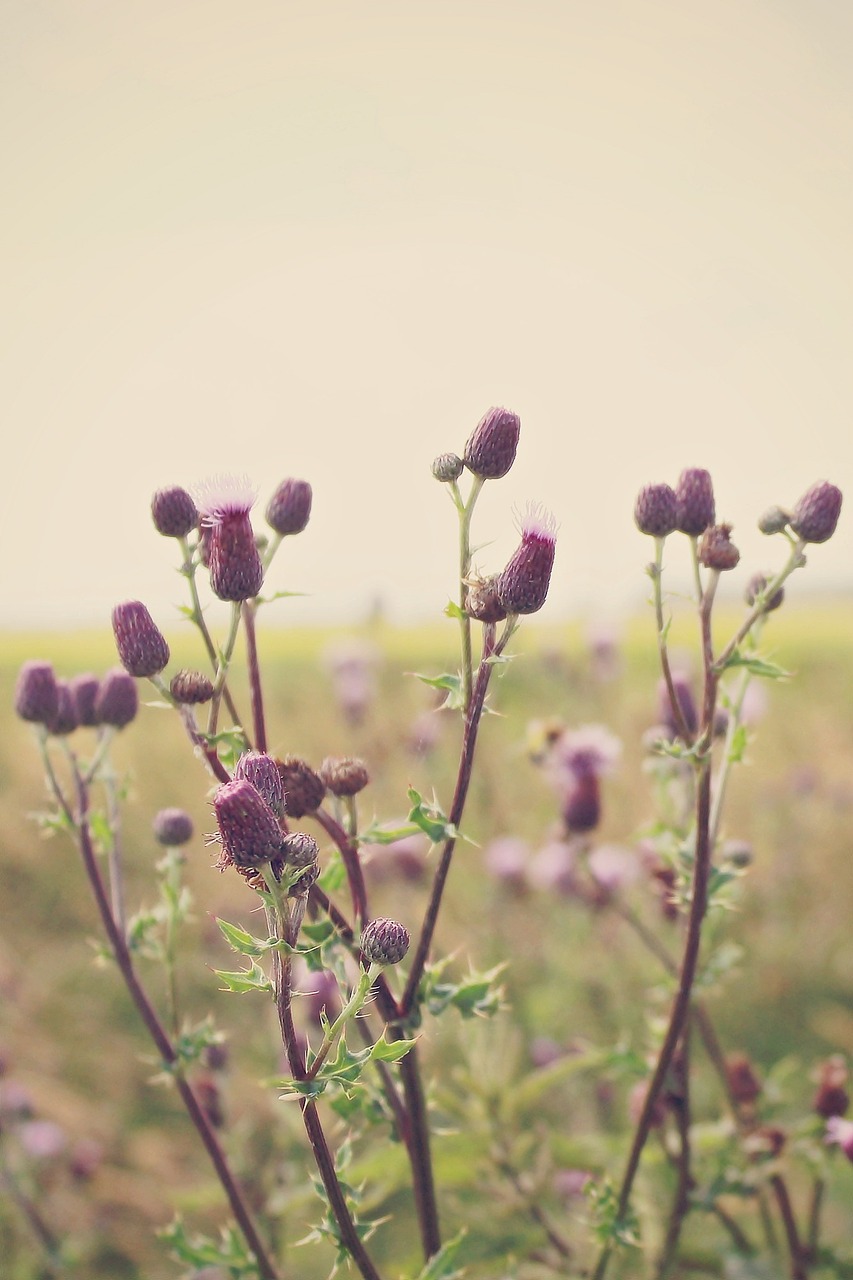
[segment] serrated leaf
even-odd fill
[[[293,597],[303,597],[308,595],[308,593],[298,591],[280,590],[268,596],[260,596],[256,597],[254,602],[257,606],[272,603],[279,599]]]
[[[467,616],[464,610],[454,601],[450,599],[444,610],[446,616],[457,619],[463,619]]]
[[[415,672],[415,676],[424,683],[431,687],[446,691],[447,696],[441,705],[442,709],[460,710],[464,704],[464,687],[461,674],[445,673],[435,677],[431,677]]]
[[[246,931],[218,917],[216,922],[221,932],[232,949],[240,954],[248,956],[261,956],[268,948],[267,940],[256,938]]]
[[[319,887],[328,895],[334,895],[346,882],[347,878],[345,866],[339,852],[335,850],[329,857],[327,863],[318,879]]]
[[[421,828],[413,823],[407,823],[393,828],[386,824],[373,824],[361,832],[358,837],[358,843],[365,844],[389,845],[407,837],[420,834]]]
[[[416,1039],[401,1039],[394,1041],[388,1041],[385,1037],[385,1030],[373,1046],[370,1052],[370,1060],[388,1063],[400,1061],[416,1043]]]
[[[457,835],[456,829],[449,821],[446,816],[437,806],[424,803],[423,798],[417,790],[409,787],[408,795],[412,808],[407,819],[427,835],[434,845]]]
[[[250,969],[242,971],[233,972],[214,970],[215,975],[226,984],[223,989],[239,993],[250,991],[264,991],[272,994],[274,990],[272,982],[261,967],[253,960]]]
[[[726,661],[722,669],[741,668],[745,669],[755,676],[773,679],[790,679],[790,672],[756,654],[745,654],[736,648]]]
[[[456,1237],[442,1246],[438,1252],[432,1256],[424,1268],[417,1276],[415,1280],[452,1280],[463,1275],[464,1271],[457,1268],[455,1264],[457,1256],[468,1232],[464,1228]]]

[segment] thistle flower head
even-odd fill
[[[368,923],[363,930],[360,943],[362,954],[368,963],[385,966],[399,963],[407,953],[410,942],[410,935],[403,925],[396,921],[388,918],[376,918]]]
[[[179,486],[170,486],[156,490],[152,498],[151,505],[152,520],[160,535],[176,538],[186,537],[198,524],[198,511],[191,495],[184,489]]]
[[[274,813],[258,791],[249,781],[243,778],[221,785],[214,795],[213,803],[224,857],[238,867],[259,867],[277,857],[281,853],[282,833]]]
[[[132,722],[138,711],[139,702],[136,681],[122,668],[114,668],[107,673],[100,683],[96,704],[97,724],[121,728]]]
[[[849,1073],[844,1056],[836,1054],[820,1064],[817,1080],[818,1086],[814,1099],[813,1108],[820,1115],[826,1119],[843,1116],[849,1106],[850,1100],[847,1088],[849,1081]]]
[[[674,490],[667,484],[647,484],[640,492],[636,500],[634,514],[636,525],[642,533],[656,537],[664,537],[673,532],[678,526],[678,500]]]
[[[715,521],[715,505],[712,480],[708,471],[700,468],[688,468],[682,472],[675,490],[678,506],[678,515],[677,529],[691,536],[697,536]]]
[[[753,1104],[761,1094],[763,1087],[751,1059],[745,1053],[732,1053],[725,1058],[726,1077],[730,1094],[739,1103],[749,1105]]]
[[[69,682],[69,686],[75,706],[78,724],[82,726],[97,726],[97,718],[96,705],[99,687],[99,680],[94,674],[84,673],[73,677]]]
[[[211,680],[203,672],[182,669],[173,676],[170,685],[170,692],[178,703],[184,705],[193,705],[206,703],[212,699],[214,690]]]
[[[565,730],[550,744],[548,762],[554,783],[561,791],[579,777],[591,774],[599,778],[610,774],[617,768],[622,752],[622,742],[609,730],[600,724],[588,724],[573,730]]]
[[[150,677],[162,671],[169,661],[170,653],[168,644],[154,622],[146,606],[141,601],[127,601],[114,607],[112,614],[112,627],[120,661],[129,674],[136,677]]]
[[[50,733],[59,736],[64,736],[73,732],[79,725],[79,720],[73,694],[68,681],[64,680],[57,680],[57,706],[53,715],[47,722],[47,728]]]
[[[266,520],[270,527],[282,536],[294,535],[304,530],[310,518],[312,502],[312,486],[306,481],[292,478],[288,478],[279,485],[269,501],[265,514]]]
[[[194,831],[193,823],[189,814],[177,807],[170,807],[161,810],[155,815],[152,821],[152,828],[156,841],[166,847],[176,848],[189,842],[192,838]]]
[[[600,785],[598,776],[594,773],[579,774],[565,793],[562,808],[562,816],[567,831],[572,834],[583,834],[595,829],[599,824],[601,813]]]
[[[283,787],[281,775],[273,757],[263,752],[249,751],[243,753],[238,759],[234,773],[234,779],[246,779],[255,787],[276,815],[280,817],[283,812]]]
[[[517,414],[502,408],[492,408],[482,418],[467,441],[464,453],[464,463],[473,474],[485,479],[501,478],[508,472],[515,460],[520,430],[520,419]]]
[[[825,1141],[829,1144],[834,1144],[839,1146],[849,1161],[853,1162],[853,1123],[838,1116],[833,1116],[827,1120]]]
[[[303,760],[292,755],[275,761],[283,784],[284,810],[288,817],[300,819],[307,813],[314,812],[322,802],[326,791],[325,784],[315,771]]]
[[[539,504],[529,503],[520,521],[521,543],[498,578],[496,585],[497,597],[507,614],[528,614],[538,611],[544,603],[547,596],[554,561],[556,541],[556,523],[552,514]]]
[[[842,503],[842,493],[837,487],[826,481],[820,481],[811,486],[796,504],[791,520],[791,528],[802,540],[812,543],[823,543],[831,537],[837,525]]]
[[[338,758],[330,757],[324,760],[319,771],[319,776],[326,787],[332,794],[339,797],[352,796],[364,789],[371,780],[367,766],[363,760],[351,757]]]
[[[195,498],[201,526],[211,528],[231,520],[247,519],[257,499],[257,492],[246,475],[217,474],[210,477],[195,487]]]
[[[28,722],[46,724],[56,713],[59,697],[57,680],[52,664],[46,661],[30,660],[23,664],[18,676],[14,697],[15,710],[19,717]]]

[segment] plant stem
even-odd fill
[[[455,480],[450,487],[451,494],[459,514],[459,601],[462,654],[463,710],[467,714],[472,698],[473,670],[471,636],[471,621],[466,609],[467,593],[467,583],[471,570],[470,525],[475,504],[485,482],[481,476],[474,476],[467,503],[463,502]]]
[[[255,746],[258,751],[267,752],[267,746],[262,687],[258,657],[255,621],[256,605],[250,601],[245,601],[242,606],[242,617],[245,629],[251,696],[251,701]]]
[[[382,968],[375,964],[361,974],[350,998],[335,1020],[328,1028],[309,1069],[305,1072],[305,1079],[310,1080],[315,1078],[326,1059],[338,1036],[348,1021],[357,1015],[362,1008],[372,985]]]
[[[232,602],[230,627],[224,648],[216,668],[216,673],[214,681],[214,690],[208,720],[207,732],[210,736],[216,732],[220,703],[227,680],[228,671],[235,646],[241,618],[241,609],[240,602]]]
[[[658,1280],[666,1280],[675,1264],[678,1247],[684,1222],[690,1207],[690,1193],[693,1183],[691,1172],[690,1115],[690,1039],[688,1022],[682,1039],[680,1051],[673,1060],[673,1071],[677,1084],[676,1122],[679,1141],[679,1150],[676,1160],[677,1184],[664,1243],[657,1271]]]
[[[193,608],[190,620],[196,625],[202,637],[214,673],[219,665],[215,646],[204,618],[197,587],[196,578],[197,565],[185,536],[179,540],[184,558],[184,562],[181,571],[187,579],[190,590]],[[235,726],[242,726],[242,722],[226,683],[223,689],[223,696]]]
[[[782,1177],[777,1174],[770,1178],[770,1185],[776,1198],[782,1221],[790,1262],[790,1280],[807,1280],[807,1270],[790,1199],[786,1185]]]
[[[655,563],[649,570],[653,581],[658,650],[661,667],[677,731],[685,744],[689,745],[693,741],[693,736],[685,720],[682,706],[675,689],[666,643],[666,627],[663,614],[662,574],[663,554],[665,539],[658,536],[655,540]]]
[[[367,892],[356,841],[351,839],[335,819],[323,809],[318,809],[310,814],[332,839],[339,850],[345,867],[356,923],[362,929],[368,918]]]
[[[67,1273],[67,1268],[62,1259],[60,1242],[39,1209],[36,1201],[19,1184],[13,1173],[0,1158],[0,1183],[26,1220],[44,1253],[44,1264],[50,1276],[59,1276]]]

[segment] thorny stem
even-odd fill
[[[318,809],[310,814],[332,839],[339,850],[344,864],[357,925],[362,928],[368,919],[367,893],[356,841],[352,840],[335,819],[323,809]]]
[[[165,700],[177,710],[189,738],[196,753],[204,758],[212,774],[221,782],[229,782],[231,778],[218,756],[215,747],[208,743],[198,729],[192,707],[177,703],[160,675],[154,675],[148,679]]]
[[[719,655],[714,665],[716,675],[721,673],[737,648],[750,632],[755,624],[766,612],[765,602],[773,596],[795,569],[801,567],[805,562],[803,550],[806,544],[802,539],[793,543],[789,560],[780,572],[770,581],[738,630]]]
[[[256,749],[261,752],[267,752],[267,744],[261,678],[258,657],[255,621],[256,605],[250,601],[245,601],[242,607],[242,617],[245,629],[251,697],[254,736]]]
[[[306,1080],[314,1079],[325,1061],[338,1036],[348,1021],[357,1015],[362,1008],[367,997],[371,986],[381,970],[381,966],[372,964],[368,970],[362,972],[349,1000],[333,1023],[329,1026],[313,1060],[305,1075]]]
[[[235,647],[241,616],[241,609],[240,602],[233,602],[231,608],[231,618],[228,636],[217,665],[214,683],[214,691],[210,709],[207,731],[209,735],[215,734],[217,725],[220,703],[227,680],[228,671]]]
[[[116,790],[116,778],[111,766],[104,775],[104,783],[110,839],[107,855],[108,873],[112,911],[117,924],[122,933],[126,934],[126,923],[124,903],[123,865],[120,818]]]
[[[197,563],[194,558],[187,539],[184,537],[179,539],[184,561],[181,571],[188,581],[193,607],[190,619],[198,629],[202,637],[213,670],[217,671],[218,659],[215,646],[204,618],[197,587],[196,578]],[[234,724],[240,727],[242,723],[227,684],[223,688],[223,696]]]
[[[60,1242],[41,1213],[36,1202],[19,1184],[13,1173],[0,1158],[0,1187],[4,1188],[27,1222],[43,1251],[48,1272],[52,1277],[65,1274],[67,1269],[62,1259]]]

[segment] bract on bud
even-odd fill
[[[811,486],[796,504],[791,519],[791,527],[801,540],[812,543],[823,543],[831,537],[836,528],[842,503],[842,494],[838,488],[825,480]]]
[[[159,533],[165,536],[176,538],[186,537],[198,524],[198,512],[191,496],[186,490],[176,485],[158,489],[153,496],[151,503],[151,510],[153,521]]]
[[[403,925],[396,921],[388,918],[378,918],[369,922],[362,932],[360,944],[363,957],[368,963],[385,966],[399,963],[407,953],[410,942],[410,935]]]
[[[19,717],[28,722],[45,724],[56,714],[59,698],[57,681],[52,664],[46,661],[30,660],[24,663],[19,673],[15,689],[14,702],[15,710]]]
[[[135,718],[139,703],[137,687],[134,679],[122,668],[114,668],[107,673],[100,683],[96,703],[97,724],[119,728],[123,728]]]
[[[760,596],[762,596],[768,586],[768,577],[759,571],[751,577],[745,590],[745,601],[750,606],[754,606]],[[764,602],[764,612],[770,612],[780,607],[784,599],[784,587],[780,587],[768,598]]]
[[[306,832],[294,832],[284,838],[281,848],[281,855],[287,865],[295,869],[306,868],[316,862],[319,852],[319,847],[315,839]]]
[[[691,536],[698,536],[710,525],[714,524],[715,514],[715,506],[712,481],[708,471],[700,468],[689,468],[682,472],[675,490],[678,506],[678,514],[677,529]]]
[[[273,530],[283,536],[296,534],[304,530],[309,520],[312,503],[312,487],[307,481],[289,478],[281,483],[269,501],[265,514],[267,522]]]
[[[675,531],[678,526],[678,502],[675,492],[668,484],[647,484],[640,492],[636,500],[634,514],[636,525],[642,533],[656,537],[664,537]]]
[[[432,475],[441,482],[446,483],[452,482],[459,478],[464,468],[464,460],[454,453],[443,453],[435,458],[432,464]]]
[[[215,793],[213,803],[224,855],[238,867],[259,867],[281,854],[282,833],[274,812],[253,785],[245,779],[238,779],[220,786]]]
[[[731,526],[727,524],[710,525],[702,535],[698,554],[700,563],[710,569],[720,572],[734,569],[740,560],[740,552],[730,539]]]
[[[779,506],[775,505],[766,510],[758,520],[758,528],[764,535],[770,535],[781,532],[787,527],[791,519],[791,513]]]
[[[556,540],[556,526],[553,516],[542,508],[530,504],[521,523],[521,543],[498,578],[496,589],[501,606],[510,614],[530,614],[539,610],[543,605],[547,596],[554,561]]]
[[[507,616],[507,612],[501,602],[498,592],[499,575],[494,575],[486,579],[469,583],[466,596],[465,611],[473,619],[482,623],[496,623],[504,620]]]
[[[492,408],[482,418],[469,438],[464,451],[464,463],[473,474],[485,479],[501,478],[508,472],[515,459],[520,430],[520,419],[518,415],[502,408]]]
[[[214,690],[212,681],[202,672],[183,669],[175,674],[170,683],[170,692],[177,702],[183,705],[204,704],[212,699]]]
[[[328,790],[334,795],[340,797],[355,795],[366,787],[370,780],[369,771],[364,761],[356,758],[330,758],[324,760],[318,774]]]
[[[322,802],[326,791],[325,784],[313,769],[303,760],[294,756],[288,756],[276,762],[282,781],[284,796],[284,811],[288,816],[298,820],[308,813],[315,812]]]
[[[234,773],[234,779],[247,779],[259,792],[276,815],[280,817],[283,812],[283,784],[276,762],[273,757],[264,752],[250,751],[242,754],[237,762]]]
[[[288,898],[295,898],[307,894],[320,876],[320,869],[319,864],[315,861],[307,866],[302,875],[295,881],[291,884],[287,894]]]
[[[240,602],[257,596],[263,582],[263,566],[256,544],[249,515],[256,496],[246,481],[228,477],[219,477],[206,484],[199,493],[199,507],[202,529],[209,529],[207,547],[211,588],[218,598],[232,602]]]
[[[69,685],[74,703],[78,725],[91,727],[97,725],[96,705],[99,687],[99,679],[91,673],[78,674],[69,681]]]
[[[193,823],[189,814],[177,807],[170,807],[159,811],[152,820],[152,827],[155,838],[161,845],[174,848],[186,844],[192,839],[194,831]]]
[[[59,736],[65,736],[74,731],[79,725],[76,708],[72,692],[68,682],[60,679],[57,683],[57,705],[54,714],[47,722],[46,727],[50,733]]]
[[[168,644],[154,622],[146,606],[141,601],[128,601],[116,606],[112,612],[112,626],[120,661],[129,674],[136,677],[150,677],[162,671],[169,661],[170,652]]]

